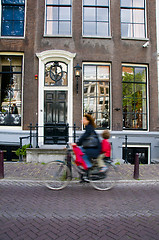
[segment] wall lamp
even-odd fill
[[[82,68],[77,62],[77,64],[74,68],[75,75],[76,79],[76,92],[78,95],[78,78],[79,78],[81,74],[81,70]]]

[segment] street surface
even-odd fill
[[[135,183],[120,183],[111,190],[107,191],[101,191],[95,190],[88,184],[82,186],[78,184],[71,184],[61,191],[53,191],[46,188],[41,182],[35,181],[18,181],[0,180],[0,240],[61,240],[120,240],[159,240],[159,182]]]

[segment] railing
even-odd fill
[[[67,144],[65,143],[69,142],[69,138],[73,138],[73,141],[76,142],[76,136],[77,138],[76,131],[77,128],[75,123],[73,126],[69,126],[69,124],[45,124],[45,126],[39,126],[37,123],[34,127],[31,122],[30,124],[29,127],[30,130],[29,135],[30,136],[20,137],[20,149],[22,149],[23,143],[23,139],[29,139],[29,148],[32,148],[33,144],[33,140],[35,139],[34,144],[35,148],[39,148],[39,138],[43,138],[44,140],[44,144],[48,144],[51,145],[56,144],[60,145],[61,144]],[[44,135],[39,135],[39,128],[44,128],[44,132],[43,130]],[[73,133],[72,136],[69,136],[69,129],[71,128],[73,129]],[[22,155],[19,156],[19,161],[22,161]]]

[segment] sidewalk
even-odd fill
[[[5,162],[4,165],[4,179],[9,180],[13,179],[14,180],[42,180],[42,172],[45,165],[40,163],[33,163],[17,162],[11,163],[13,162]],[[140,165],[139,168],[139,178],[140,180],[159,181],[159,164],[152,164],[150,165]],[[120,180],[134,180],[133,176],[134,172],[134,165],[131,165],[123,164],[118,166],[119,176]]]

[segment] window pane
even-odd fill
[[[144,11],[142,10],[133,10],[133,20],[134,18],[133,22],[136,23],[144,23]]]
[[[2,19],[5,20],[13,20],[13,12],[12,8],[7,6],[8,7],[4,6],[2,11],[3,11],[2,15]]]
[[[134,24],[134,37],[143,38],[145,38],[145,25],[141,24]]]
[[[132,24],[122,24],[121,27],[121,36],[124,37],[132,37],[133,35],[133,29]]]
[[[68,5],[72,4],[72,0],[59,0],[59,4],[62,5]]]
[[[109,5],[108,0],[97,0],[97,5],[100,6],[108,6]]]
[[[53,7],[55,8],[50,7],[49,9],[49,13],[48,18],[50,15],[50,20],[54,20],[58,21],[59,17],[59,8],[57,7]],[[48,19],[49,21],[49,18]]]
[[[121,7],[132,7],[132,0],[121,0]]]
[[[59,10],[59,20],[70,20],[71,18],[71,9],[70,8],[60,7]]]
[[[124,23],[128,23],[132,22],[132,10],[128,9],[121,9],[121,22]]]
[[[97,21],[108,21],[108,9],[106,8],[98,8],[97,11]]]
[[[95,80],[96,80],[96,66],[84,66],[84,80],[92,80],[90,81]]]
[[[71,33],[71,26],[70,22],[59,22],[59,34],[64,35],[70,35]]]
[[[96,9],[94,8],[84,8],[84,21],[95,21],[96,19]]]
[[[105,36],[103,37],[109,36],[108,23],[99,22],[101,23],[97,23],[97,35],[100,36]]]
[[[90,0],[92,1],[88,0],[83,0],[83,4],[86,5],[93,5],[91,6],[95,5],[97,4],[95,4],[96,0]]]
[[[7,4],[5,3],[10,4],[24,4],[25,2],[25,0],[2,0],[2,3]]]
[[[98,66],[97,69],[97,80],[103,80],[101,81],[105,80],[109,80],[109,66]]]
[[[145,68],[135,68],[135,81],[138,82],[146,82],[146,72]]]
[[[140,7],[144,8],[144,0],[133,0],[133,6],[136,7]]]

